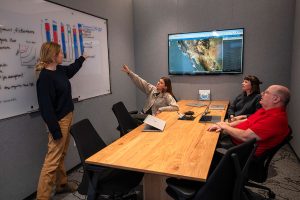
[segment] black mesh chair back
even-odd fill
[[[217,167],[212,173],[208,179],[206,184],[198,191],[194,199],[209,200],[221,199],[224,200],[237,200],[241,199],[244,181],[247,173],[248,173],[248,167],[256,149],[256,140],[252,138],[252,140],[231,148],[228,150],[220,162]]]
[[[86,159],[102,149],[102,148],[106,147],[106,145],[102,139],[100,137],[88,119],[84,119],[77,123],[76,123],[71,127],[70,132],[74,139],[77,147],[78,153],[80,157],[83,168],[85,168],[85,161]],[[87,194],[88,186],[88,178],[86,172],[84,172],[84,173],[81,184],[79,185],[78,190],[79,193],[85,195]]]
[[[217,166],[209,176],[206,182],[204,183],[192,181],[184,180],[182,185],[177,183],[182,180],[172,181],[171,177],[167,182],[168,186],[166,192],[175,199],[180,200],[190,199],[201,200],[214,200],[218,199],[227,200],[240,200],[244,194],[243,191],[244,182],[248,171],[248,167],[256,149],[255,138],[244,143],[234,147],[230,148],[225,154],[220,161]],[[189,187],[193,185],[194,191],[190,190]]]
[[[83,161],[94,154],[102,149],[107,146],[98,134],[97,132],[91,123],[88,119],[84,119],[79,122],[74,124],[71,128],[70,132],[74,139],[77,146],[78,152],[81,158],[84,159]]]
[[[141,173],[125,170],[116,169],[87,164],[85,160],[105,147],[106,145],[92,125],[88,119],[83,119],[72,126],[70,131],[75,141],[80,158],[84,169],[84,173],[81,184],[78,189],[79,193],[84,195],[88,194],[90,199],[96,199],[99,194],[111,195],[120,194],[126,194],[139,184],[143,176],[143,173]],[[88,185],[92,183],[92,189]]]
[[[268,177],[268,174],[269,166],[274,156],[278,151],[280,149],[285,145],[288,144],[293,137],[292,134],[292,130],[290,126],[289,128],[290,130],[288,135],[283,139],[283,141],[271,149],[266,151],[262,155],[258,157],[254,157],[254,158],[249,167],[249,180],[259,183],[262,183],[266,181]],[[275,198],[275,193],[271,191],[271,189],[265,186],[250,182],[248,182],[247,185],[248,186],[254,187],[262,189],[267,190],[270,198]]]
[[[116,117],[119,124],[120,134],[121,137],[137,127],[139,125],[138,121],[131,117],[131,116],[123,103],[124,102],[118,102],[112,106],[112,109]]]

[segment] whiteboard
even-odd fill
[[[63,66],[70,64],[85,51],[91,57],[86,60],[78,73],[71,79],[72,89],[72,97],[81,100],[101,95],[110,94],[109,57],[108,53],[107,32],[107,20],[52,3],[40,0],[1,0],[0,15],[0,119],[6,118],[34,111],[38,109],[36,90],[36,78],[34,68],[38,58],[40,49],[42,43],[48,41],[54,41],[61,45],[64,56]]]

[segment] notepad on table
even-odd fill
[[[163,131],[166,124],[166,122],[165,121],[151,115],[148,115],[144,121],[145,125],[144,129],[142,130],[145,132],[162,131]]]
[[[186,106],[199,107],[207,106],[208,105],[200,102],[198,103],[187,103]]]
[[[210,105],[209,108],[211,110],[224,110],[225,108],[225,106],[223,105]]]

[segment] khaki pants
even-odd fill
[[[68,147],[70,139],[70,134],[69,132],[72,121],[73,115],[72,111],[59,121],[59,123],[63,137],[55,141],[52,137],[51,133],[48,133],[48,151],[45,157],[45,160],[41,172],[38,185],[37,192],[37,200],[49,200],[54,187],[58,188],[67,183],[67,177],[65,168],[64,164],[64,160]]]

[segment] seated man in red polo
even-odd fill
[[[220,122],[212,126],[207,130],[212,131],[221,131],[224,133],[229,135],[233,144],[234,145],[242,143],[252,138],[256,138],[258,146],[255,155],[260,156],[264,152],[280,143],[287,136],[289,132],[288,120],[286,111],[286,107],[290,99],[290,94],[289,89],[283,86],[279,85],[272,85],[264,91],[261,98],[260,103],[262,106],[262,108],[258,110],[252,115],[247,119],[236,121],[230,123],[224,122]]]

